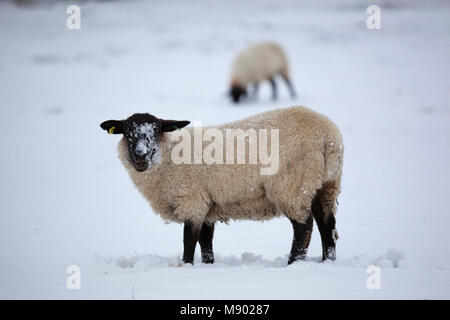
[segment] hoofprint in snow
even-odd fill
[[[450,173],[447,169],[450,146],[450,99],[448,95],[450,6],[444,1],[411,1],[381,2],[382,30],[370,31],[366,28],[367,4],[356,0],[310,2],[265,0],[252,3],[231,0],[222,3],[182,2],[115,1],[111,3],[83,2],[81,31],[71,31],[66,28],[66,2],[18,8],[9,3],[0,2],[0,38],[9,44],[0,50],[0,89],[2,149],[0,219],[0,298],[129,299],[331,299],[450,298],[450,219],[447,202]],[[148,112],[166,119],[185,119],[211,125],[240,119],[267,110],[301,104],[328,116],[342,130],[346,147],[342,188],[337,216],[337,261],[321,263],[320,237],[315,225],[307,261],[286,265],[292,237],[291,225],[286,218],[264,222],[234,222],[217,225],[214,243],[217,263],[203,266],[197,253],[195,265],[179,265],[182,247],[182,225],[163,223],[133,186],[115,153],[118,137],[106,137],[98,125],[107,118],[123,118],[135,112]],[[271,102],[269,85],[262,85],[259,100],[236,107],[225,97],[233,56],[252,42],[274,39],[285,48],[292,70],[292,80],[300,96],[292,101],[286,88],[280,86],[280,100]],[[67,267],[73,265],[80,266],[80,290],[67,288]],[[379,268],[379,289],[372,287],[373,267]]]

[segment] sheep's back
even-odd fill
[[[268,79],[280,72],[287,72],[287,64],[286,57],[282,49],[277,44],[268,42],[257,44],[252,46],[240,53],[233,62],[231,78],[233,83],[235,81],[242,85],[246,85]]]
[[[294,107],[285,109],[274,110],[222,125],[203,128],[203,133],[210,128],[218,129],[223,132],[224,148],[223,153],[225,162],[226,146],[225,139],[228,129],[256,130],[267,129],[268,141],[270,141],[270,130],[277,129],[279,133],[279,170],[273,175],[261,175],[261,166],[259,162],[255,164],[249,164],[248,151],[248,144],[246,148],[246,164],[175,165],[169,171],[175,170],[171,175],[175,179],[182,177],[178,184],[185,183],[186,193],[190,190],[202,190],[203,194],[213,209],[210,214],[220,220],[221,216],[236,219],[243,219],[258,212],[263,212],[262,219],[270,218],[279,214],[278,210],[267,198],[270,186],[288,180],[299,183],[305,174],[304,170],[317,170],[317,172],[307,172],[315,177],[320,183],[324,182],[333,175],[340,175],[342,164],[342,139],[338,129],[329,119],[309,109],[302,107]],[[302,166],[302,161],[308,159],[310,155],[319,156],[326,167],[316,168]],[[203,142],[203,150],[207,145],[211,142]],[[191,135],[194,128],[189,128]],[[192,144],[192,155],[195,148]],[[330,162],[325,158],[329,156]]]

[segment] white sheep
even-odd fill
[[[343,141],[338,128],[326,117],[304,107],[293,107],[262,113],[242,120],[214,127],[218,133],[233,129],[278,130],[279,139],[271,144],[278,142],[279,158],[278,171],[270,175],[261,175],[261,163],[227,164],[204,164],[177,164],[173,161],[175,150],[180,146],[181,136],[190,138],[196,129],[191,127],[175,131],[188,125],[189,121],[162,120],[149,114],[135,114],[125,120],[110,120],[102,123],[101,127],[110,133],[123,134],[118,146],[119,156],[136,187],[150,203],[153,210],[165,220],[184,223],[184,247],[183,262],[192,264],[197,240],[200,244],[203,263],[214,263],[212,243],[215,222],[226,222],[231,219],[265,220],[280,216],[287,216],[293,224],[294,237],[288,263],[305,258],[310,240],[314,218],[321,234],[324,259],[334,259],[337,234],[335,227],[336,201],[340,190],[343,156]],[[204,139],[202,147],[209,143]]]
[[[295,90],[290,80],[288,65],[286,56],[282,48],[274,42],[261,42],[253,45],[238,54],[233,63],[232,68],[229,94],[234,102],[238,103],[242,98],[247,97],[247,92],[248,86],[253,85],[252,98],[256,98],[259,83],[266,80],[270,81],[272,88],[272,98],[277,100],[277,88],[275,78],[277,75],[281,75],[288,87],[292,98],[296,96]]]

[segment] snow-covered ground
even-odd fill
[[[17,7],[0,1],[0,134],[1,138],[0,197],[0,298],[125,299],[333,299],[450,298],[450,211],[449,207],[450,105],[450,5],[444,1],[288,1],[268,0],[248,2],[236,1],[155,1],[81,2],[81,31],[69,31],[66,27],[66,8],[71,2],[60,1],[53,5]],[[176,267],[182,252],[182,225],[163,223],[133,186],[116,155],[117,136],[109,136],[98,126],[104,120],[126,117],[135,112],[148,112],[164,118],[187,119],[214,125],[274,108],[303,104],[332,118],[342,130],[346,149],[343,185],[337,219],[339,237],[336,262],[320,263],[321,247],[317,227],[313,232],[308,261],[286,266],[293,231],[287,218],[262,223],[237,222],[217,225],[214,244],[217,260],[214,266],[197,263],[193,266]],[[279,102],[271,102],[269,84],[262,85],[259,102],[234,107],[225,97],[230,64],[235,54],[253,41],[277,40],[289,54],[299,99],[289,100],[286,88],[281,85]],[[381,31],[369,31],[366,27],[367,5],[381,4]],[[66,267],[77,264],[81,269],[81,290],[66,289]],[[373,264],[380,266],[381,290],[368,290],[366,268]]]

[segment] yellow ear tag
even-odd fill
[[[115,128],[115,126],[113,126],[108,130],[108,134],[112,134],[114,132]]]

